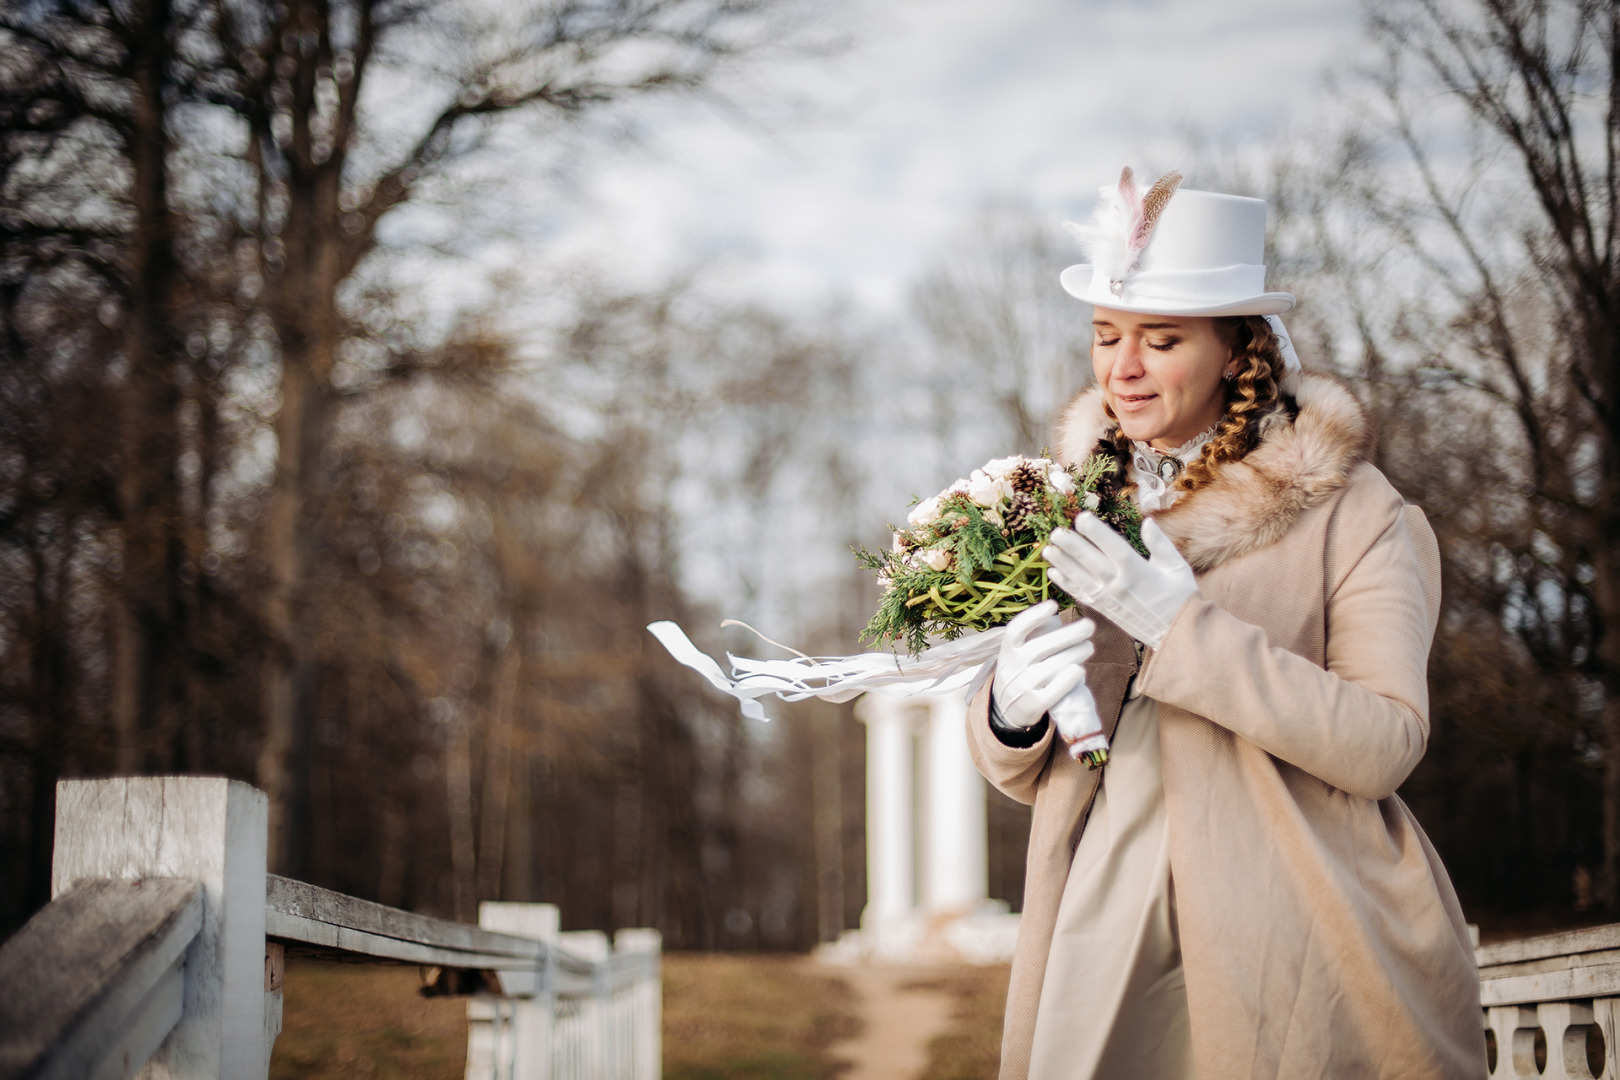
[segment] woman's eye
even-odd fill
[[[1148,347],[1157,351],[1166,352],[1171,350],[1175,345],[1179,343],[1179,339],[1168,339],[1161,341],[1147,341]]]
[[[1111,338],[1105,338],[1099,335],[1095,341],[1096,346],[1109,347],[1117,344],[1119,340],[1117,337]]]

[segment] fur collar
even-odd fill
[[[1182,495],[1173,506],[1152,515],[1197,572],[1204,572],[1232,558],[1264,548],[1280,540],[1301,514],[1345,486],[1352,470],[1365,457],[1371,432],[1365,413],[1345,384],[1321,373],[1301,373],[1287,379],[1283,389],[1297,401],[1298,411],[1292,422],[1280,410],[1264,420],[1259,445],[1241,460],[1221,466],[1214,482],[1194,492]],[[1094,388],[1077,395],[1062,411],[1056,433],[1057,457],[1073,465],[1097,450],[1098,442],[1117,427],[1104,413],[1101,389]]]

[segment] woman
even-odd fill
[[[1340,383],[1300,370],[1275,315],[1292,307],[1291,295],[1264,292],[1264,202],[1176,188],[1174,176],[1138,199],[1128,173],[1089,234],[1091,262],[1063,272],[1065,290],[1094,306],[1093,368],[1097,385],[1067,406],[1058,429],[1059,457],[1069,462],[1108,452],[1146,514],[1146,560],[1089,514],[1052,539],[1051,576],[1091,617],[1064,625],[1047,604],[1020,615],[1004,639],[994,679],[969,710],[970,744],[980,771],[1006,795],[1034,806],[1022,920],[1007,1003],[1002,1078],[1479,1077],[1486,1073],[1479,990],[1467,928],[1441,860],[1395,791],[1423,754],[1427,736],[1426,665],[1440,599],[1437,545],[1425,521],[1366,459],[1368,420]],[[1048,711],[1082,678],[1112,729],[1110,762],[1093,773],[1059,750]]]

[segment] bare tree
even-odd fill
[[[254,195],[240,222],[255,242],[266,310],[275,328],[282,364],[276,479],[266,521],[265,552],[270,569],[264,617],[274,648],[265,675],[265,731],[256,779],[272,800],[272,864],[286,861],[285,810],[302,672],[307,671],[302,590],[310,543],[306,504],[321,484],[317,462],[328,431],[337,347],[348,327],[339,299],[343,285],[378,244],[378,223],[477,144],[499,117],[528,109],[578,116],[651,94],[697,89],[719,69],[764,44],[771,0],[558,0],[498,9],[371,0],[337,3],[321,0],[271,6],[214,0],[207,14],[208,43],[198,54],[192,79],[198,96],[229,109],[245,123]],[[421,112],[416,125],[403,134],[389,130],[362,91],[385,77],[413,79],[430,90],[412,105]]]
[[[1511,455],[1476,479],[1523,494],[1525,517],[1492,537],[1517,564],[1517,580],[1501,599],[1502,616],[1543,668],[1568,680],[1562,704],[1576,715],[1597,695],[1604,765],[1603,844],[1597,893],[1607,908],[1620,903],[1620,634],[1620,444],[1620,67],[1620,3],[1490,1],[1456,6],[1421,0],[1373,8],[1372,29],[1388,60],[1381,79],[1389,134],[1410,162],[1405,197],[1370,200],[1385,221],[1401,231],[1453,312],[1446,337],[1423,340],[1430,377],[1444,379],[1496,406],[1487,419]],[[1415,94],[1443,91],[1465,119],[1477,153],[1451,161],[1424,128]],[[1463,571],[1490,582],[1496,569],[1477,564]]]
[[[203,768],[256,778],[276,795],[278,864],[326,885],[468,918],[480,896],[563,899],[584,926],[647,921],[687,944],[796,943],[792,919],[773,917],[763,938],[727,937],[726,911],[798,903],[778,871],[803,809],[783,816],[745,789],[770,754],[743,736],[734,710],[703,699],[680,670],[645,663],[642,626],[656,616],[686,617],[676,551],[686,544],[669,490],[692,479],[691,444],[720,412],[756,420],[740,485],[769,491],[795,465],[792,396],[825,354],[777,317],[671,297],[608,297],[577,312],[551,372],[514,373],[511,343],[472,324],[441,343],[412,323],[409,299],[380,287],[378,229],[389,213],[425,192],[446,198],[501,116],[582,118],[649,94],[694,90],[776,33],[773,3],[545,3],[477,19],[470,6],[83,2],[6,11],[0,139],[0,318],[4,329],[0,614],[4,796],[25,791],[48,802],[6,817],[33,872],[4,897],[8,923],[23,915],[47,880],[51,789],[63,770]],[[562,431],[533,399],[528,378],[579,374],[574,413],[596,401],[608,431]],[[578,807],[602,809],[603,833],[567,829]],[[414,96],[382,98],[407,76]]]
[[[1038,452],[1049,438],[1051,420],[1058,406],[1089,377],[1088,349],[1090,333],[1077,304],[1060,289],[1053,269],[1078,252],[1054,222],[1042,220],[1028,206],[1001,201],[987,205],[941,248],[932,271],[913,288],[914,308],[943,360],[934,373],[937,416],[949,427],[955,427],[954,415],[966,414],[968,424],[982,431],[989,416],[1004,429],[993,434],[1006,442],[985,446],[981,439],[967,453]]]
[[[233,304],[219,304],[216,237],[178,213],[168,177],[179,89],[173,68],[172,27],[185,13],[167,3],[86,3],[29,5],[0,11],[0,261],[3,265],[8,410],[6,447],[19,471],[7,476],[5,543],[46,547],[57,585],[35,591],[45,646],[66,650],[49,670],[80,674],[78,720],[60,711],[75,694],[32,712],[39,749],[32,772],[34,855],[48,860],[52,793],[61,767],[112,767],[204,768],[197,683],[204,669],[210,591],[199,566],[210,471],[219,458],[217,394],[241,336],[209,332],[222,314],[236,326]],[[87,557],[101,563],[97,576],[67,571]],[[104,642],[75,619],[111,629]],[[106,621],[88,617],[110,596]],[[54,630],[71,628],[71,636],[52,647]],[[109,715],[113,731],[104,741],[98,722]],[[40,533],[47,518],[70,527]]]
[[[1291,326],[1302,352],[1356,377],[1378,420],[1377,462],[1430,515],[1444,554],[1445,600],[1433,661],[1433,752],[1406,789],[1435,827],[1442,852],[1463,871],[1464,890],[1484,902],[1544,902],[1549,871],[1597,864],[1598,900],[1612,911],[1620,897],[1620,566],[1620,397],[1620,221],[1620,74],[1616,68],[1620,4],[1499,0],[1379,0],[1367,7],[1376,60],[1349,85],[1356,114],[1347,128],[1278,156],[1249,190],[1272,201],[1281,277],[1309,300]],[[1587,812],[1602,823],[1600,850],[1582,854],[1574,823],[1551,842],[1552,821],[1580,821]],[[1602,808],[1579,809],[1593,763],[1601,761]]]
[[[5,126],[14,137],[34,139],[33,151],[65,158],[95,174],[118,162],[128,183],[85,199],[73,181],[60,185],[29,177],[7,194],[15,213],[9,244],[73,249],[81,265],[102,275],[122,306],[124,379],[116,410],[126,466],[118,472],[117,501],[120,603],[114,611],[111,711],[118,738],[118,766],[130,771],[145,764],[143,750],[172,736],[184,723],[188,605],[182,581],[190,571],[181,501],[179,409],[184,396],[179,239],[168,186],[172,104],[175,100],[173,23],[180,15],[168,0],[151,0],[128,5],[94,3],[47,5],[0,14],[0,30],[13,52],[10,64],[16,107]]]
[[[754,305],[712,303],[690,282],[639,295],[585,287],[579,307],[557,331],[558,346],[535,374],[573,411],[588,403],[603,470],[590,484],[614,509],[614,571],[643,621],[671,616],[682,602],[671,583],[710,601],[701,608],[761,620],[796,641],[835,638],[847,650],[856,636],[847,619],[858,610],[827,596],[824,555],[843,585],[855,567],[846,553],[860,505],[852,423],[867,399],[854,385],[865,354],[832,331],[809,331]],[[708,947],[770,946],[835,934],[843,925],[847,857],[838,840],[848,813],[839,765],[847,724],[805,709],[787,712],[787,730],[749,730],[728,700],[695,710],[706,694],[655,650],[637,682],[643,722],[622,744],[640,765],[623,773],[636,783],[622,792],[624,816],[644,821],[626,878],[641,870],[641,911],[657,911],[659,894],[681,896],[683,910],[700,898],[708,921],[681,934]],[[767,802],[750,792],[767,779],[777,793]],[[656,762],[691,761],[689,775]],[[820,623],[833,615],[847,623],[834,629]],[[784,851],[793,876],[782,880]]]

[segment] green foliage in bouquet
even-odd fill
[[[951,640],[965,631],[1001,626],[1025,609],[1052,597],[1065,609],[1076,602],[1047,580],[1048,564],[1040,556],[1053,530],[1069,527],[1080,512],[1091,512],[1118,531],[1142,554],[1140,511],[1120,491],[1121,480],[1114,460],[1095,454],[1077,467],[1065,467],[1046,458],[999,458],[930,499],[916,501],[905,529],[895,529],[895,544],[889,551],[856,550],[860,564],[877,572],[886,591],[861,640],[881,645],[902,643],[913,656],[926,649],[930,636]]]

